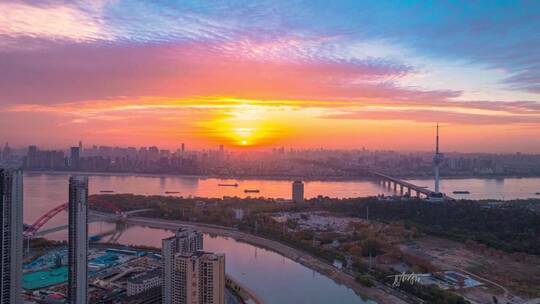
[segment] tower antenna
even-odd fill
[[[436,153],[438,156],[439,152],[439,125],[437,122],[436,129]]]
[[[442,161],[442,156],[439,151],[439,125],[437,122],[436,129],[436,149],[434,159],[434,175],[435,181],[434,190],[435,194],[440,192],[439,185],[440,181],[439,172],[439,166]]]

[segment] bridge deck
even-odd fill
[[[388,175],[378,172],[371,172],[375,175],[395,183],[411,189],[412,190],[417,191],[426,195],[430,195],[433,191],[429,189],[419,186],[416,185],[400,179],[392,177]]]
[[[118,214],[102,212],[94,210],[89,210],[88,223],[102,221],[113,221],[117,220],[122,217],[132,215],[150,210],[151,209],[142,209],[138,210],[134,210],[126,212],[122,214]],[[33,235],[33,237],[41,237],[46,235],[52,233],[64,230],[68,228],[68,225],[61,225],[56,227],[40,230]]]
[[[378,172],[376,172],[372,171],[371,173],[376,176],[380,178],[384,179],[410,189],[413,191],[418,191],[416,192],[421,193],[427,196],[429,196],[435,192],[427,188],[419,186],[397,178]],[[444,194],[443,194],[446,199],[454,200],[453,199],[453,198]]]

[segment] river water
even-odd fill
[[[229,238],[205,235],[204,240],[204,249],[215,252],[226,253],[226,272],[248,287],[269,304],[274,303],[292,304],[299,303],[312,304],[335,303],[354,304],[375,303],[358,296],[351,290],[312,270],[277,253]],[[162,194],[166,191],[180,191],[185,196],[192,195],[217,197],[221,189],[232,195],[244,192],[226,187],[217,187],[217,183],[230,182],[212,179],[200,180],[194,178],[125,176],[99,176],[90,176],[90,193],[97,193],[101,190],[113,190],[118,193]],[[30,223],[49,210],[67,201],[68,180],[69,174],[41,174],[27,173],[24,178],[25,210],[25,222]],[[136,226],[126,228],[117,240],[119,244],[161,247],[161,239],[172,235],[172,231]],[[270,184],[265,185],[264,181],[254,181],[247,183],[250,187],[259,187],[277,195],[286,191],[291,185],[287,182],[277,182],[281,193]],[[99,222],[89,224],[89,236],[115,229],[114,224]],[[67,213],[62,212],[48,222],[44,228],[67,224]],[[48,234],[49,239],[60,240],[67,240],[67,230]],[[346,185],[332,185],[334,193],[345,192]]]
[[[90,175],[89,180],[91,194],[99,193],[103,190],[112,191],[116,193],[130,193],[148,195],[166,195],[168,191],[179,192],[171,195],[184,196],[216,197],[231,196],[245,197],[249,195],[276,198],[291,198],[291,182],[279,180],[245,180],[168,176],[164,177],[144,175]],[[485,199],[509,199],[539,197],[535,192],[540,192],[540,178],[509,178],[505,179],[454,179],[442,180],[441,185],[442,191],[456,198]],[[69,174],[63,173],[26,173],[24,177],[25,201],[25,222],[30,223],[56,206],[66,202]],[[378,184],[370,181],[311,181],[305,183],[305,197],[310,198],[320,195],[341,198],[367,196],[381,194],[392,194],[390,190],[381,188]],[[66,223],[66,214],[60,214],[49,222],[47,226],[51,227]],[[433,182],[429,180],[409,180],[415,185],[432,187]],[[470,191],[470,195],[459,195],[451,193],[457,190],[465,190]],[[244,189],[259,189],[259,193],[245,193]],[[217,184],[235,184],[239,187],[221,187]]]
[[[205,235],[205,250],[226,253],[226,267],[228,273],[253,290],[269,303],[367,303],[349,289],[279,254],[227,238]],[[211,197],[236,196],[246,197],[245,189],[260,189],[256,196],[279,198],[291,198],[291,182],[270,180],[244,180],[167,176],[165,177],[142,175],[91,175],[89,179],[91,195],[104,190],[113,191],[117,193],[129,193],[151,195],[165,195],[167,191],[180,192],[172,195]],[[442,191],[459,198],[483,199],[507,199],[537,197],[534,192],[540,192],[540,178],[509,178],[500,180],[490,179],[461,179],[443,180],[441,184]],[[26,173],[24,178],[25,212],[25,222],[30,223],[54,207],[67,201],[69,173]],[[339,198],[375,195],[383,193],[390,194],[389,190],[382,189],[378,184],[368,181],[324,181],[324,182],[305,182],[305,196],[308,198],[320,195]],[[118,242],[124,244],[160,246],[161,239],[171,235],[170,231],[140,227],[130,227],[119,237]],[[64,212],[50,220],[44,228],[67,224],[67,214]],[[89,233],[93,234],[114,228],[110,223],[94,223],[90,225]],[[66,231],[49,234],[50,239],[67,239]],[[432,180],[411,180],[412,183],[431,187]],[[450,194],[456,190],[469,190],[471,195],[461,196]],[[234,184],[239,183],[239,187],[221,187],[217,184]]]
[[[275,303],[292,304],[299,303],[312,304],[335,303],[354,304],[375,303],[375,302],[360,298],[353,291],[306,267],[277,253],[228,238],[217,236],[212,236],[205,234],[203,243],[205,250],[214,252],[225,253],[226,265],[226,272],[248,287],[269,304]],[[132,226],[125,229],[118,239],[118,243],[129,245],[143,245],[157,247],[161,247],[161,239],[171,236],[174,232],[165,230],[138,226]],[[114,229],[114,224],[106,223],[91,223],[89,229],[90,235]],[[53,238],[64,238],[65,233],[52,235]],[[109,241],[106,236],[102,241]]]

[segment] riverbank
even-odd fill
[[[324,261],[309,254],[275,241],[239,231],[235,229],[228,227],[199,223],[165,220],[161,219],[138,217],[131,217],[126,219],[126,223],[130,225],[136,225],[162,229],[175,230],[179,228],[189,226],[194,227],[204,233],[232,238],[238,241],[243,242],[259,247],[273,251],[301,264],[331,279],[337,283],[346,286],[355,292],[359,297],[372,299],[380,304],[389,303],[407,303],[395,295],[387,293],[387,290],[382,290],[383,287],[375,287],[369,288],[359,284],[355,280],[352,276],[341,271]]]
[[[260,175],[238,176],[219,175],[211,174],[207,175],[164,173],[124,172],[111,172],[89,171],[78,171],[38,170],[26,170],[23,172],[31,174],[44,174],[69,175],[76,174],[94,176],[127,176],[150,177],[173,177],[203,179],[213,179],[236,180],[240,181],[247,180],[289,181],[298,180],[313,182],[324,182],[328,181],[345,182],[366,181],[373,180],[367,176],[324,176],[320,177],[290,176],[274,176]],[[497,180],[515,178],[519,179],[534,178],[540,177],[540,175],[495,175],[472,175],[441,175],[441,179],[455,180],[464,179],[482,179]],[[396,178],[407,180],[432,180],[434,176],[424,174],[410,175],[395,175]]]

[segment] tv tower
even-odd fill
[[[436,132],[436,148],[435,155],[433,160],[434,164],[434,175],[435,179],[434,192],[436,193],[440,193],[440,189],[439,185],[440,181],[439,170],[439,166],[442,161],[442,157],[443,157],[441,153],[439,153],[439,126],[437,123]]]

